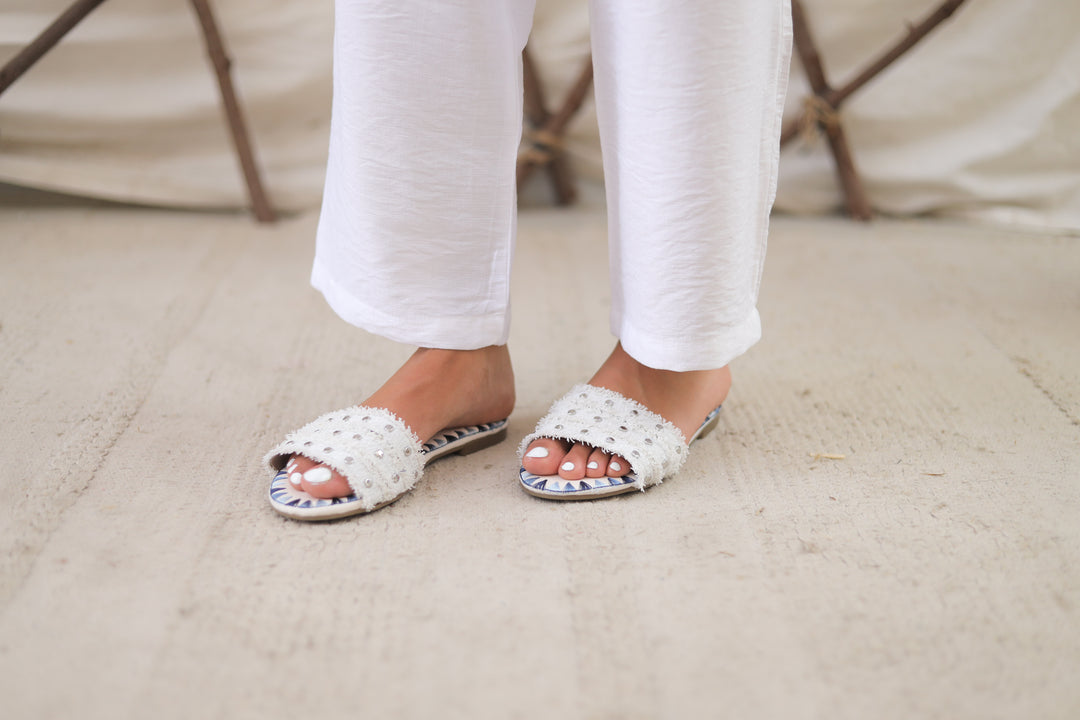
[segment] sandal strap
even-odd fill
[[[291,455],[298,454],[334,469],[345,478],[365,509],[372,509],[412,488],[421,476],[425,462],[423,448],[414,432],[393,413],[386,409],[361,406],[354,406],[325,414],[290,434],[264,457],[264,462],[273,473],[282,469]]]
[[[524,438],[518,450],[521,458],[530,443],[539,438],[551,438],[587,444],[626,459],[637,477],[636,485],[641,488],[661,482],[663,478],[675,474],[687,457],[687,442],[682,432],[671,423],[639,403],[611,390],[579,383],[552,405],[548,413],[538,423],[534,432]]]

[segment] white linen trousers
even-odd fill
[[[523,100],[521,56],[532,22],[534,0],[336,0],[333,95],[329,160],[311,282],[345,321],[393,340],[423,347],[470,349],[506,343],[509,332],[509,281],[516,226],[515,163],[521,137]],[[680,371],[719,368],[747,350],[761,335],[756,307],[770,211],[775,194],[780,123],[791,53],[790,0],[591,0],[590,15],[596,98],[607,194],[612,301],[610,327],[629,355],[650,367]]]

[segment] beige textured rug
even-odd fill
[[[242,217],[91,207],[0,207],[0,693],[5,718],[365,717],[370,718],[1076,718],[1080,712],[1080,461],[1080,240],[929,222],[775,220],[761,303],[766,339],[734,367],[736,383],[717,432],[695,446],[684,473],[647,492],[594,503],[555,504],[529,497],[516,487],[514,447],[554,397],[589,374],[609,350],[602,215],[584,211],[535,211],[521,217],[512,345],[519,383],[510,441],[492,450],[435,464],[415,492],[375,515],[320,526],[285,521],[268,510],[258,457],[284,430],[368,394],[409,352],[344,326],[306,285],[315,217],[306,215],[263,230]]]

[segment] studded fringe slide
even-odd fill
[[[506,437],[506,420],[480,425],[444,429],[422,445],[410,428],[391,412],[385,409],[356,406],[326,414],[294,432],[265,456],[264,462],[274,476],[269,492],[269,501],[275,511],[290,518],[300,520],[330,520],[373,511],[394,502],[415,486],[427,464],[452,453],[468,454],[498,443]],[[299,454],[332,468],[346,478],[353,492],[346,498],[316,499],[292,484],[286,466],[289,456]]]
[[[623,457],[630,463],[631,472],[622,477],[585,478],[571,481],[557,476],[536,476],[521,466],[519,475],[522,488],[530,494],[547,499],[564,500],[584,500],[601,498],[644,489],[676,473],[686,459],[689,444],[679,429],[656,413],[614,391],[587,385],[577,385],[553,404],[548,414],[540,420],[534,432],[524,438],[519,449],[519,458],[535,439],[550,438],[583,443]],[[705,436],[716,426],[720,409],[718,405],[706,418],[689,442]]]

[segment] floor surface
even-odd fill
[[[1080,239],[936,222],[775,218],[760,305],[766,339],[734,365],[735,385],[716,432],[696,445],[683,472],[647,492],[592,503],[556,504],[528,496],[516,486],[516,446],[554,397],[590,375],[611,347],[606,317],[604,218],[593,210],[531,210],[521,215],[511,348],[520,385],[508,443],[432,466],[414,493],[376,514],[328,524],[301,524],[271,512],[259,458],[287,429],[369,394],[409,351],[345,326],[306,284],[316,217],[308,215],[262,229],[244,218],[116,207],[0,206],[0,694],[5,718],[975,718],[1080,718],[1080,294]]]

